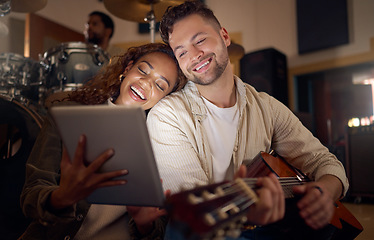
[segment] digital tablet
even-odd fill
[[[50,109],[51,114],[54,119],[63,142],[67,149],[70,159],[74,159],[73,158],[80,135],[85,134],[87,138],[86,149],[86,161],[91,162],[98,156],[109,148],[113,148],[115,152],[114,156],[103,164],[99,172],[105,172],[123,169],[127,169],[129,173],[121,178],[126,179],[128,182],[124,185],[99,188],[92,193],[87,199],[88,202],[98,204],[130,205],[162,207],[165,199],[159,174],[153,153],[146,125],[145,116],[145,111],[138,107],[99,105],[86,105],[74,106],[55,106]]]

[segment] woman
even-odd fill
[[[84,165],[84,148],[86,140],[83,135],[78,143],[75,155],[71,160],[67,155],[53,121],[48,117],[45,122],[27,162],[26,167],[26,180],[21,196],[21,206],[26,216],[34,219],[20,239],[128,239],[127,219],[128,220],[127,208],[123,206],[89,205],[84,199],[98,187],[112,186],[127,183],[121,180],[111,180],[115,177],[126,175],[127,169],[106,173],[96,173],[100,166],[112,156],[112,150],[106,151],[88,166]],[[69,104],[76,102],[82,104],[112,104],[139,105],[145,110],[151,108],[164,96],[183,87],[186,81],[178,66],[171,49],[163,44],[149,44],[131,48],[123,55],[116,57],[96,77],[81,88],[69,95]],[[155,208],[142,208],[134,207],[130,209],[137,225],[130,235],[135,236],[146,233],[149,240],[159,235],[157,225],[154,229],[152,220],[164,215],[166,211]]]
[[[110,64],[98,75],[85,86],[79,89],[69,96],[69,99],[84,104],[101,104],[109,100],[116,104],[138,104],[142,106],[144,110],[150,109],[155,104],[163,97],[171,92],[178,90],[184,86],[186,80],[180,69],[174,66],[177,62],[170,48],[158,42],[154,44],[148,44],[137,47],[130,48],[124,55],[117,56],[112,58]],[[171,75],[167,81],[159,76],[151,76],[156,78],[153,83],[156,91],[148,92],[150,89],[143,85],[145,77],[151,75],[151,68],[146,62],[138,63],[134,69],[133,67],[139,58],[154,52],[156,54],[149,56],[153,60],[163,65],[162,72],[166,75]],[[170,58],[158,58],[162,53],[167,54]],[[135,77],[130,80],[125,78],[127,74]],[[126,91],[130,94],[122,94],[120,97],[120,93]],[[141,95],[146,93],[146,97]],[[136,83],[138,81],[141,83]]]

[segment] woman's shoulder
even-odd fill
[[[185,94],[185,90],[183,89],[180,90],[172,93],[166,96],[159,101],[153,108],[167,107],[174,107],[184,103],[186,101]]]

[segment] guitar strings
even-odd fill
[[[286,177],[284,178],[279,178],[280,184],[283,187],[291,186],[300,185],[305,182],[309,182],[309,180],[302,179],[300,182],[300,179],[293,177]],[[234,182],[228,182],[219,186],[224,190],[225,193],[232,193],[232,191],[236,192],[235,188],[232,187],[238,185]],[[244,182],[250,187],[254,189],[257,189],[258,187],[256,185],[258,179],[256,178],[243,178]]]
[[[295,177],[281,177],[283,178],[279,178],[280,185],[281,185],[284,192],[286,198],[290,198],[294,197],[294,192],[293,194],[292,187],[295,186],[300,185],[306,182],[310,182],[309,181],[308,179],[303,179]],[[252,187],[256,185],[257,179],[249,178],[248,179],[244,179],[244,180],[248,185],[248,186]]]
[[[244,212],[256,201],[243,191],[242,187],[235,182],[229,182],[224,184],[220,185],[220,189],[221,188],[225,197],[229,197],[229,195],[235,196],[232,200],[213,210],[208,214],[217,221],[225,221],[229,217],[233,217]],[[292,186],[300,185],[304,182],[309,181],[307,180],[294,177],[285,177],[283,178],[279,178],[280,184],[282,187],[286,198],[294,197],[292,190]],[[255,189],[259,189],[256,185],[258,179],[254,178],[244,178],[243,180],[250,188]]]
[[[222,212],[233,215],[234,214],[245,210],[249,208],[255,201],[251,197],[244,193],[242,188],[237,183],[233,182],[229,182],[221,185],[220,186],[225,196],[232,195],[237,195],[230,202],[225,204],[219,208],[215,209],[216,210],[211,211],[211,215],[217,220],[222,220]],[[284,191],[286,199],[294,196],[292,190],[293,186],[304,184],[302,183],[310,181],[306,179],[301,179],[294,177],[283,177],[279,178],[280,184]],[[253,189],[259,189],[256,185],[258,178],[243,178],[244,182]],[[238,209],[237,211],[233,210],[235,205]]]
[[[294,177],[285,177],[283,178],[279,178],[280,184],[285,192],[287,197],[293,197],[293,194],[291,189],[293,186],[300,185],[306,182],[309,182],[309,180],[301,179]],[[234,182],[229,182],[220,186],[222,189],[225,195],[232,194],[242,191],[241,187],[238,187],[236,183]],[[246,184],[253,189],[259,189],[256,185],[257,181],[257,178],[245,178],[243,179]]]

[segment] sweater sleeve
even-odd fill
[[[287,160],[292,165],[308,175],[309,178],[316,181],[325,175],[332,175],[336,177],[341,181],[343,188],[342,196],[345,195],[349,187],[348,179],[346,175],[345,170],[341,162],[308,130],[290,110],[278,101],[274,99],[271,99],[272,112],[274,115],[274,130],[273,147],[277,153]]]
[[[48,210],[48,204],[51,192],[58,187],[60,175],[60,164],[62,152],[62,143],[56,128],[51,117],[47,116],[45,119],[43,126],[35,142],[34,146],[26,164],[26,180],[20,197],[21,207],[26,216],[34,219],[38,219],[44,225],[52,224],[57,221],[62,221],[66,218],[74,218],[75,206],[59,211],[58,215],[49,211]]]

